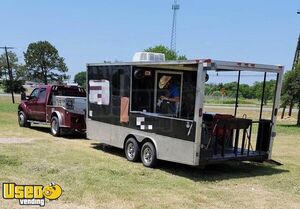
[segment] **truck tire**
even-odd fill
[[[51,119],[51,133],[52,135],[57,137],[61,136],[61,130],[58,117],[57,116],[53,116]]]
[[[135,139],[134,138],[130,138],[126,141],[125,146],[125,154],[128,161],[137,162],[139,160],[140,154],[140,149],[139,145]]]
[[[141,151],[141,158],[142,162],[145,167],[150,167],[152,168],[156,166],[157,162],[156,150],[154,146],[151,142],[147,142],[143,144]]]
[[[20,127],[30,127],[31,123],[27,121],[27,117],[26,114],[22,111],[21,110],[18,114],[18,122]]]

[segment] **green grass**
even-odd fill
[[[3,113],[15,113],[18,106],[19,99],[16,99],[16,96],[15,99],[17,100],[15,100],[15,104],[12,104],[11,100],[11,96],[6,96],[0,95],[0,112]]]
[[[235,98],[224,98],[222,102],[221,96],[219,99],[211,98],[207,98],[205,101],[206,104],[235,104],[236,101]],[[240,98],[238,102],[240,103],[238,104],[246,104],[259,106],[260,105],[260,101],[256,99],[244,99]]]
[[[278,135],[274,144],[273,159],[281,162],[284,166],[274,166],[267,164],[234,162],[218,165],[212,165],[203,170],[202,169],[173,163],[161,162],[157,169],[150,169],[143,167],[141,163],[130,163],[124,158],[123,151],[115,148],[106,148],[101,146],[95,141],[76,137],[60,138],[52,137],[49,133],[49,129],[35,127],[31,129],[18,127],[16,117],[16,105],[12,106],[9,101],[10,97],[0,99],[1,110],[0,115],[0,137],[23,138],[29,138],[33,139],[30,143],[6,144],[0,144],[0,182],[14,182],[18,184],[47,184],[54,181],[62,186],[64,190],[62,197],[57,200],[46,203],[46,208],[252,208],[300,208],[300,128],[291,125],[279,124],[277,131]],[[0,208],[20,208],[16,200],[4,200],[0,197]]]

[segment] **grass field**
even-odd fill
[[[278,122],[278,134],[274,146],[273,159],[282,162],[283,166],[273,166],[268,164],[246,163],[239,163],[235,162],[226,164],[209,166],[203,170],[196,168],[162,161],[157,169],[150,169],[143,167],[141,163],[130,163],[125,159],[122,150],[102,147],[96,141],[86,140],[79,136],[60,138],[52,137],[49,133],[49,129],[44,127],[22,128],[18,127],[16,111],[17,105],[11,105],[9,101],[10,97],[0,96],[0,138],[10,140],[14,143],[0,143],[0,182],[14,182],[18,184],[40,184],[44,185],[54,181],[63,187],[64,191],[62,196],[56,201],[47,202],[45,208],[194,208],[291,208],[300,209],[300,129],[292,125],[293,119],[288,119]],[[0,208],[20,208],[17,200],[5,200],[0,197]],[[248,115],[255,114],[250,111]],[[33,207],[29,208],[40,208],[39,206]]]

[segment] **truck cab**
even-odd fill
[[[61,135],[64,130],[72,130],[85,131],[85,111],[86,93],[84,89],[80,87],[76,86],[52,85],[42,85],[32,90],[30,96],[22,97],[18,109],[18,119],[20,127],[30,127],[31,123],[38,124],[45,124],[51,126],[51,131],[52,135],[57,136]]]

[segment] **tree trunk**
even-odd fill
[[[282,110],[281,119],[283,119],[285,114],[286,106],[284,106]]]
[[[288,116],[291,116],[292,114],[292,110],[294,106],[294,104],[295,103],[291,102],[289,107],[289,111]]]
[[[48,84],[47,79],[47,74],[46,69],[43,74],[44,74],[44,84],[47,85]]]

